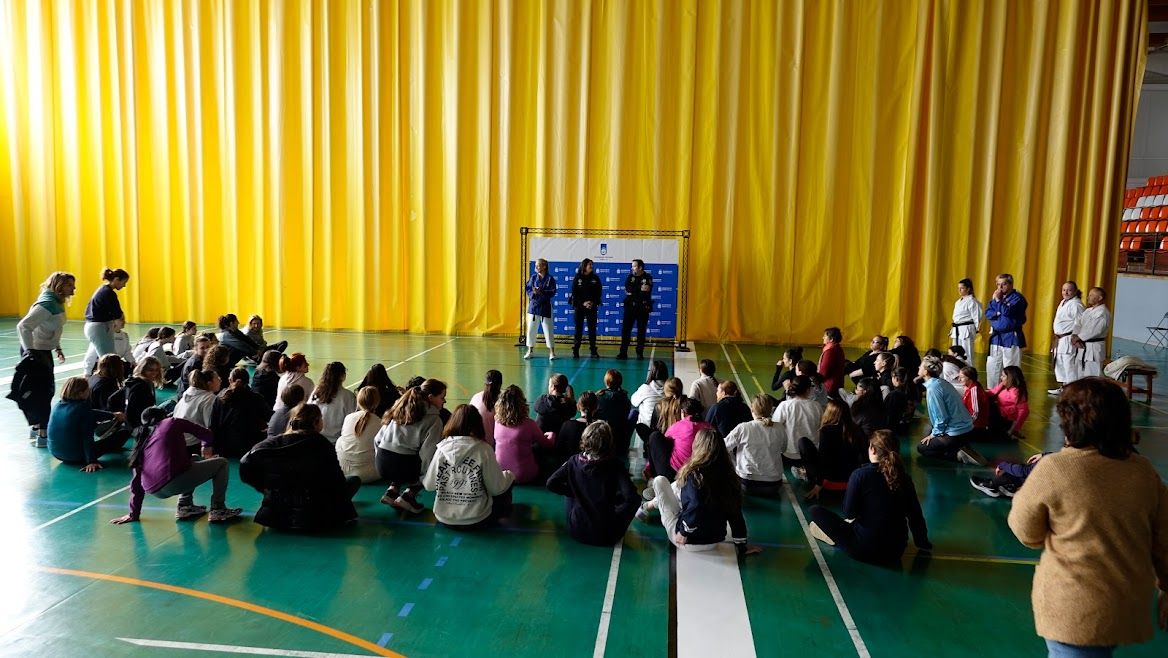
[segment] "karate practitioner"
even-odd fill
[[[966,278],[959,281],[958,286],[959,298],[955,303],[952,316],[951,345],[960,345],[965,351],[967,360],[971,365],[974,361],[974,343],[980,328],[981,319],[984,311],[981,302],[975,297],[971,280]]]
[[[1073,346],[1071,340],[1077,317],[1085,310],[1081,300],[1081,292],[1075,281],[1067,281],[1061,286],[1061,300],[1056,312],[1053,323],[1054,340],[1051,349],[1055,378],[1059,386],[1053,389],[1048,389],[1048,394],[1059,395],[1062,385],[1080,379],[1078,350]]]
[[[1004,367],[1010,365],[1021,366],[1021,350],[1026,344],[1023,328],[1026,321],[1027,301],[1014,287],[1012,274],[1004,273],[996,276],[996,289],[985,311],[985,316],[991,327],[989,356],[987,360],[987,382],[997,382]]]
[[[1105,340],[1110,329],[1111,317],[1105,303],[1106,293],[1102,288],[1094,287],[1088,292],[1087,301],[1088,307],[1077,318],[1072,339],[1073,344],[1081,351],[1079,364],[1080,377],[1101,376],[1105,350]]]

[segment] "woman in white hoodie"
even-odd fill
[[[173,416],[180,419],[188,420],[204,427],[210,428],[212,415],[218,399],[217,395],[221,387],[221,381],[217,372],[213,370],[193,371],[189,376],[188,387],[184,392],[175,408]],[[187,445],[197,450],[201,439],[191,434],[186,434]]]
[[[318,406],[322,414],[324,425],[320,433],[335,444],[341,433],[346,416],[354,412],[357,406],[356,395],[343,386],[347,372],[343,362],[331,362],[326,365],[319,382],[309,399],[309,403]]]
[[[54,350],[59,362],[63,363],[65,359],[60,343],[66,318],[65,303],[75,293],[76,281],[74,275],[64,272],[55,272],[41,285],[41,293],[17,326],[22,356],[31,358],[36,365],[30,367],[44,374],[42,386],[32,386],[32,381],[39,378],[22,374],[23,366],[19,366],[13,380],[13,398],[20,406],[30,424],[30,439],[39,447],[47,446],[47,424],[49,419],[54,385],[52,379]],[[28,390],[17,392],[26,379],[31,388],[43,389],[39,395]]]
[[[631,399],[631,403],[638,412],[637,424],[650,426],[654,409],[658,401],[662,398],[665,382],[669,377],[667,365],[663,361],[655,360],[649,368],[645,382],[634,393]]]
[[[313,381],[305,375],[309,369],[309,364],[304,354],[296,352],[291,355],[283,355],[279,362],[279,369],[282,374],[277,385],[275,411],[284,408],[280,398],[284,388],[293,385],[303,388],[306,400],[313,392],[315,387]]]
[[[511,489],[514,479],[510,471],[502,470],[495,457],[494,451],[486,441],[481,415],[473,406],[463,404],[456,408],[443,433],[444,438],[439,444],[422,481],[426,489],[435,492],[434,515],[441,524],[457,529],[472,529],[486,526],[509,515],[511,504]]]

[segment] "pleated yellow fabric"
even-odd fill
[[[260,313],[277,326],[465,333],[507,333],[517,326],[519,226],[692,230],[688,320],[692,338],[817,343],[824,326],[840,325],[851,343],[878,332],[913,334],[921,345],[944,344],[957,279],[969,276],[985,300],[996,272],[1009,270],[1031,302],[1030,338],[1035,348],[1046,348],[1059,282],[1113,286],[1119,211],[1145,46],[1146,2],[922,0],[914,1],[452,1],[0,0],[0,264],[9,282],[0,288],[0,313],[23,314],[48,271],[77,271],[84,298],[104,265],[126,267],[135,276],[122,296],[133,321],[208,320],[223,312]]]

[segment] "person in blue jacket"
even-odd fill
[[[969,445],[975,434],[972,418],[956,389],[941,378],[942,364],[940,359],[931,356],[924,359],[918,371],[919,376],[924,380],[927,408],[931,426],[930,434],[921,440],[917,447],[918,453],[923,456],[985,466],[987,460]]]
[[[1026,322],[1026,314],[1028,303],[1024,296],[1014,288],[1014,280],[1011,274],[1003,273],[996,278],[996,289],[985,310],[985,316],[991,327],[989,355],[987,359],[987,382],[997,382],[1004,367],[1012,365],[1021,367],[1021,349],[1027,347],[1023,328]]]
[[[550,274],[548,262],[541,258],[536,261],[536,273],[532,275],[526,285],[526,293],[529,297],[527,333],[526,337],[527,351],[523,359],[533,359],[537,325],[542,324],[545,341],[549,351],[549,360],[555,360],[552,301],[556,293],[557,286],[555,277]]]
[[[114,430],[100,440],[95,440],[95,431],[99,422],[111,420],[122,421],[125,414],[93,409],[90,400],[90,387],[85,377],[72,377],[65,382],[60,401],[53,409],[48,422],[48,448],[51,454],[63,463],[76,465],[81,463],[83,472],[91,473],[102,468],[98,460],[101,455],[121,450],[129,437],[128,433]]]

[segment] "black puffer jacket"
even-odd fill
[[[240,460],[240,479],[262,493],[263,501],[254,518],[255,522],[273,528],[285,530],[314,531],[330,529],[356,519],[357,513],[349,495],[346,481],[338,462],[334,445],[319,433],[291,432],[260,442]]]

